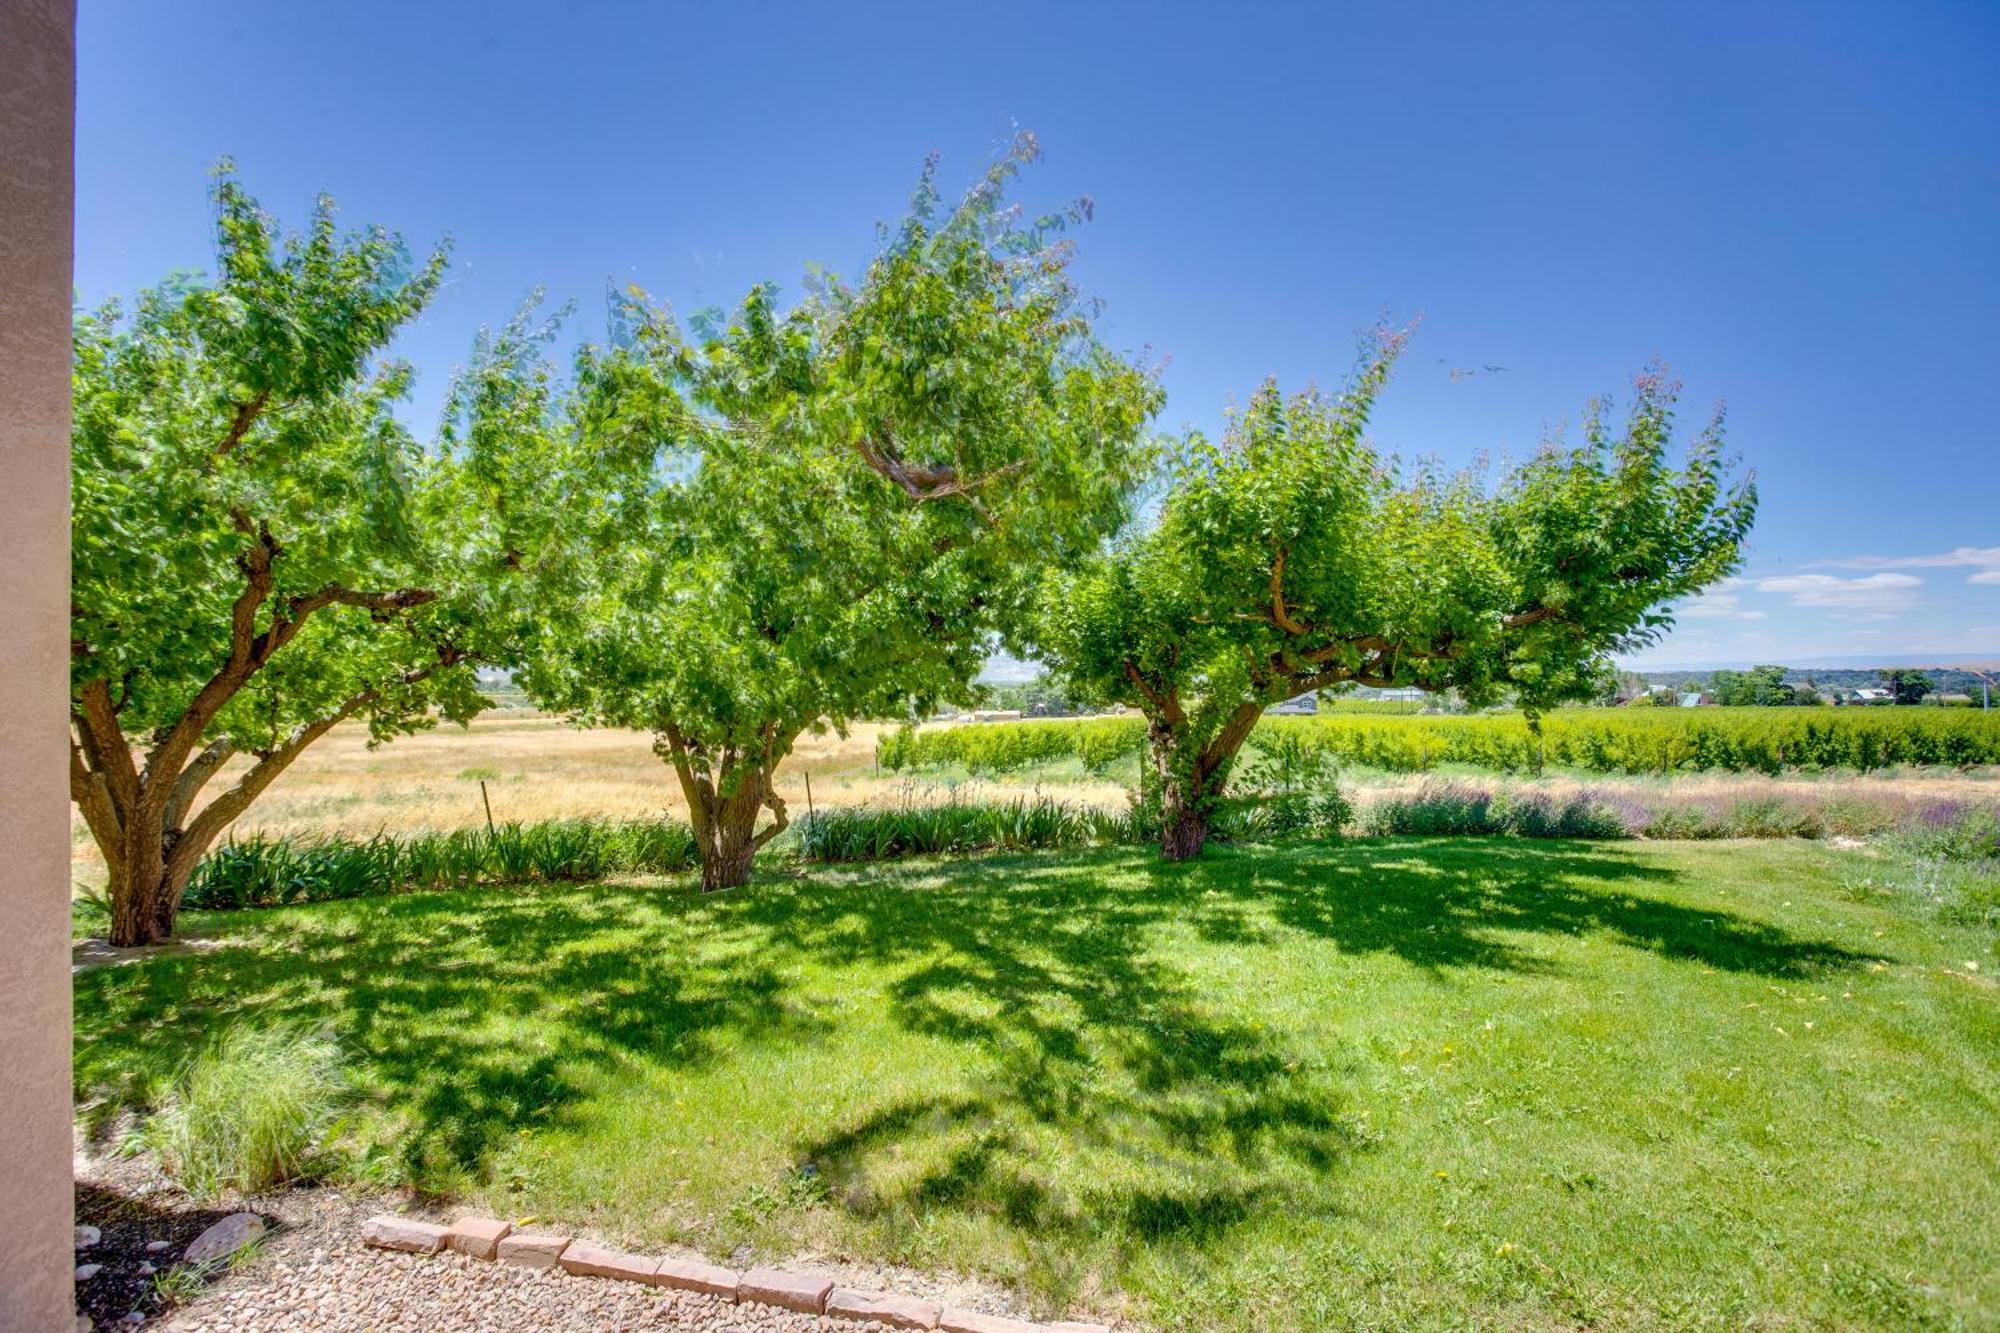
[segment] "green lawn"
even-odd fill
[[[804,1247],[987,1273],[1046,1309],[1108,1311],[1163,1328],[1508,1327],[1990,1327],[2000,1323],[2000,1003],[1992,936],[1868,887],[1888,863],[1807,843],[1609,844],[1380,840],[1325,847],[1216,849],[1201,863],[1169,868],[1137,850],[902,865],[763,881],[749,891],[704,899],[684,884],[406,896],[189,920],[223,948],[82,973],[76,986],[79,1096],[138,1100],[201,1036],[233,1023],[303,1022],[336,1032],[368,1094],[374,1170],[629,1240],[778,1255]]]

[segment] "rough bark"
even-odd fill
[[[786,806],[772,786],[777,763],[789,750],[794,735],[775,724],[767,725],[751,747],[704,745],[670,722],[661,729],[654,748],[672,765],[687,802],[700,863],[702,888],[705,892],[740,887],[749,883],[756,853],[788,826]],[[760,831],[756,823],[763,811],[770,810],[773,820]]]
[[[1207,747],[1200,746],[1175,699],[1173,708],[1149,717],[1148,735],[1149,755],[1159,802],[1161,858],[1179,862],[1198,856],[1206,845],[1213,808],[1222,791],[1220,778],[1233,751],[1217,762]]]
[[[1162,859],[1176,862],[1198,856],[1206,845],[1214,809],[1221,798],[1236,757],[1266,706],[1263,699],[1248,700],[1227,715],[1206,742],[1199,740],[1174,691],[1150,687],[1150,697],[1158,706],[1148,709],[1149,755],[1160,800]]]

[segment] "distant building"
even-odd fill
[[[1694,707],[1712,704],[1713,700],[1708,694],[1701,692],[1684,692],[1679,695],[1676,702],[1679,707]]]
[[[1853,691],[1850,702],[1863,705],[1884,704],[1894,704],[1895,695],[1890,689],[1878,687],[1862,687]]]
[[[1317,713],[1317,692],[1310,692],[1268,706],[1264,711],[1266,715],[1308,715]]]

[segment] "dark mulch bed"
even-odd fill
[[[166,1309],[156,1282],[175,1266],[188,1245],[212,1224],[240,1209],[198,1206],[177,1192],[154,1191],[128,1193],[111,1184],[78,1179],[75,1192],[76,1222],[100,1228],[100,1242],[76,1253],[76,1264],[102,1264],[100,1272],[76,1285],[77,1308],[102,1327],[112,1327],[133,1310],[154,1318]],[[165,1251],[148,1251],[148,1242],[168,1242]],[[277,1220],[265,1214],[267,1226]]]

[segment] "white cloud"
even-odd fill
[[[1755,585],[1759,592],[1787,594],[1793,606],[1826,609],[1841,612],[1864,612],[1882,615],[1906,610],[1916,603],[1915,589],[1922,586],[1923,580],[1908,574],[1884,572],[1851,579],[1825,574],[1805,574],[1759,579]]]
[[[1867,555],[1844,559],[1819,562],[1830,567],[1864,569],[1934,568],[1969,568],[1974,570],[1968,581],[1975,584],[2000,585],[2000,546],[1984,547],[1959,546],[1947,552],[1897,557]]]
[[[1746,581],[1732,578],[1724,580],[1702,594],[1676,608],[1677,616],[1686,619],[1732,621],[1754,621],[1768,618],[1767,612],[1741,607],[1740,593],[1736,590],[1744,586]]]

